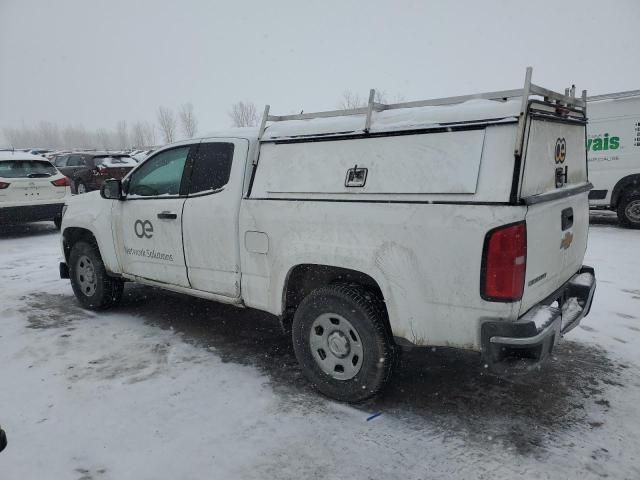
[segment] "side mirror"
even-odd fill
[[[105,199],[119,200],[123,199],[122,189],[122,185],[121,180],[115,179],[107,179],[103,184],[100,191],[101,197]]]

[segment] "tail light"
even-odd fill
[[[9,187],[10,183],[4,182],[0,182],[0,189],[5,189]]]
[[[63,187],[70,186],[70,184],[69,180],[66,176],[54,181],[51,181],[52,184],[57,187]]]
[[[526,268],[526,222],[519,222],[494,229],[487,233],[485,239],[482,263],[481,284],[481,297],[487,301],[512,302],[520,300],[523,296]]]

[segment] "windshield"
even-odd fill
[[[7,178],[28,178],[47,177],[55,175],[57,171],[51,163],[47,161],[21,160],[11,160],[9,161],[0,161],[0,177]]]

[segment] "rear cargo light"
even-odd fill
[[[54,181],[51,181],[52,184],[57,187],[63,187],[70,186],[70,183],[68,178],[67,177],[63,177],[59,179]]]
[[[9,187],[10,183],[4,182],[0,182],[0,189],[5,189]]]
[[[494,229],[488,232],[485,239],[482,263],[481,282],[481,294],[482,298],[489,301],[508,302],[519,301],[522,297],[524,288],[526,268],[526,257],[527,243],[525,222],[519,222]]]

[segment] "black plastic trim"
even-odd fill
[[[533,205],[563,198],[565,198],[589,191],[593,189],[593,185],[589,182],[588,183],[574,187],[565,189],[561,189],[554,191],[530,196],[522,199],[523,203],[526,205]]]
[[[304,202],[316,202],[339,203],[363,203],[386,204],[414,204],[453,205],[467,205],[490,206],[514,206],[508,202],[486,202],[464,201],[437,201],[421,200],[389,200],[367,199],[324,199],[306,198],[264,197],[247,197],[242,200],[269,201],[281,201]]]
[[[605,199],[608,192],[609,191],[605,189],[603,190],[594,190],[596,189],[589,191],[589,199],[592,200],[601,200]]]
[[[428,127],[416,129],[393,131],[388,131],[369,133],[354,133],[341,135],[325,134],[315,137],[305,137],[281,139],[273,139],[261,140],[260,143],[290,144],[293,143],[308,143],[349,140],[368,138],[386,137],[416,135],[424,134],[454,132],[459,131],[485,130],[488,126],[511,124],[517,123],[517,120],[508,120],[512,117],[505,117],[504,119],[498,118],[479,121],[471,121],[466,124],[462,122],[457,122],[454,124],[440,124],[436,127]]]

